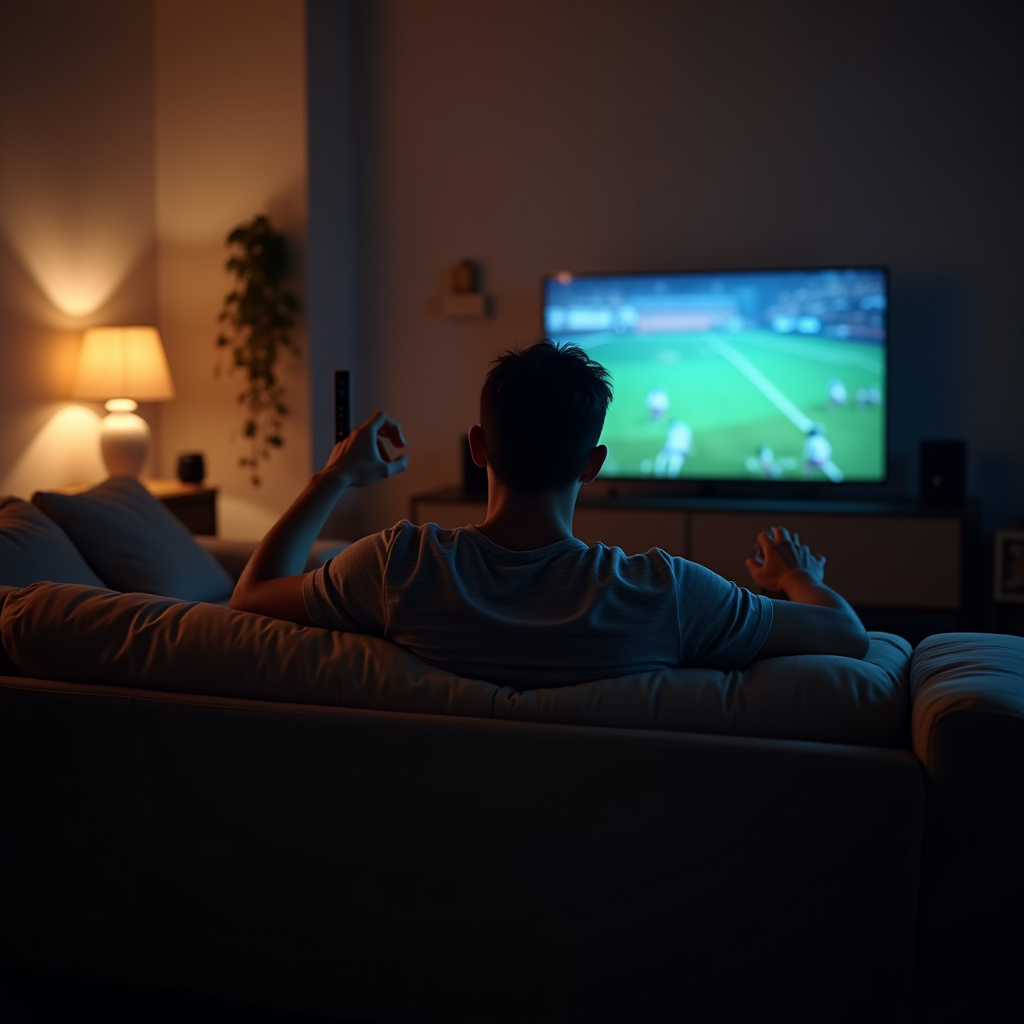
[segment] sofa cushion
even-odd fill
[[[15,675],[19,674],[13,662],[8,655],[0,637],[0,676],[5,675]],[[2,615],[2,609],[6,599],[9,594],[17,592],[18,588],[0,585],[0,615]]]
[[[524,691],[508,695],[511,717],[530,721],[666,729],[705,733],[910,748],[909,670],[912,648],[906,640],[888,633],[871,632],[868,656],[861,660],[837,656],[790,656],[755,661],[744,670],[725,672],[700,668],[663,670],[572,686]]]
[[[191,601],[219,601],[231,596],[233,580],[216,560],[202,548],[181,521],[136,479],[118,475],[77,496],[50,492],[36,492],[31,501],[63,528],[89,564],[108,586],[119,591],[141,592]]]
[[[103,587],[107,585],[88,565],[69,537],[60,526],[32,504],[15,497],[0,497],[0,585],[20,588],[39,581],[51,581]]]
[[[0,612],[0,639],[21,674],[37,678],[281,702],[488,716],[494,685],[458,678],[429,666],[386,641],[309,627],[206,603],[195,603],[75,586],[39,584],[9,595]]]
[[[0,638],[21,675],[39,678],[261,700],[601,726],[644,728],[906,748],[909,744],[908,672],[912,648],[904,639],[874,632],[865,660],[815,656],[779,658],[757,662],[744,672],[678,669],[527,692],[460,677],[424,663],[386,640],[307,627],[207,604],[191,604],[67,585],[40,583],[9,596],[0,612]]]

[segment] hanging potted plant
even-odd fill
[[[283,420],[289,411],[285,401],[285,388],[278,380],[278,363],[284,351],[296,356],[299,350],[291,335],[300,304],[287,285],[288,263],[286,239],[275,230],[266,216],[258,215],[251,221],[238,226],[226,237],[230,254],[224,267],[235,277],[234,287],[225,298],[218,320],[224,326],[216,341],[218,349],[228,349],[228,372],[240,371],[246,381],[236,400],[246,409],[242,433],[251,446],[249,453],[239,458],[239,465],[249,471],[252,484],[258,487],[261,483],[259,469],[274,449],[283,446]]]

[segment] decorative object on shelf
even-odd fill
[[[478,269],[475,263],[469,259],[465,259],[451,269],[451,292],[459,294],[476,293],[479,289],[479,276]]]
[[[205,465],[203,453],[193,452],[179,455],[177,469],[178,478],[182,483],[197,484],[202,482],[205,476]]]
[[[444,296],[443,304],[444,316],[451,318],[478,318],[488,316],[489,308],[488,298],[480,289],[480,269],[477,263],[469,259],[464,259],[450,269],[450,289]]]
[[[175,395],[166,357],[159,332],[152,326],[109,326],[88,328],[83,335],[71,395],[75,398],[104,401],[108,414],[100,424],[100,446],[104,463],[110,476],[139,477],[148,452],[151,434],[149,426],[135,411],[139,402],[169,401]]]
[[[252,484],[260,487],[259,466],[270,457],[272,449],[283,446],[283,419],[289,411],[285,401],[285,389],[278,379],[278,362],[283,350],[298,356],[299,350],[291,335],[299,305],[288,285],[288,256],[285,236],[273,227],[266,215],[258,215],[251,221],[237,226],[226,238],[231,254],[224,265],[236,279],[236,285],[225,298],[219,321],[227,327],[216,339],[217,348],[230,349],[229,371],[240,370],[247,381],[238,395],[238,402],[245,406],[246,414],[242,434],[251,444],[250,455],[239,457],[239,465],[249,470]]]
[[[1000,530],[995,532],[994,541],[995,562],[994,571],[994,598],[997,603],[1024,603],[1024,530]]]

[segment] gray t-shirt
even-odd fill
[[[724,579],[700,565],[657,549],[629,557],[620,549],[570,538],[537,550],[511,551],[491,542],[474,527],[448,529],[402,521],[389,530],[360,539],[304,579],[303,594],[308,614],[318,626],[387,638],[430,664],[467,677],[523,688],[567,684],[674,667],[708,667],[727,670],[745,667],[759,652],[772,622],[772,602]]]

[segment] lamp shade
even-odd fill
[[[165,353],[159,333],[155,327],[131,326],[127,327],[96,327],[86,330],[82,340],[71,397],[98,400],[122,398],[145,402],[170,400],[174,397],[174,390]]]

